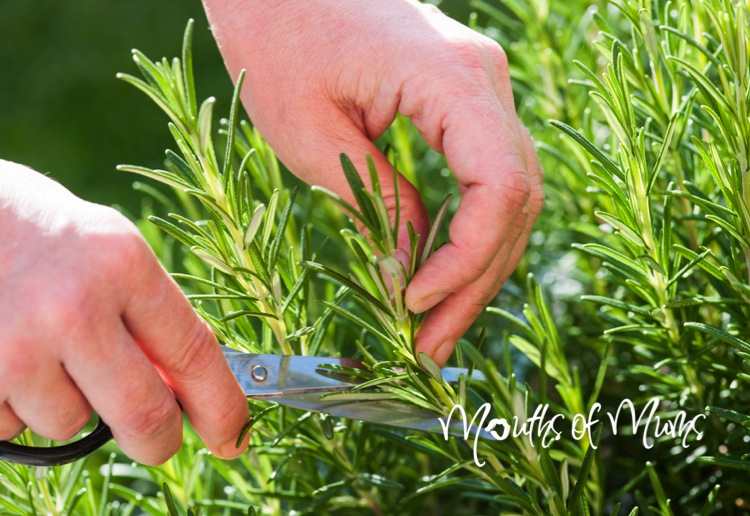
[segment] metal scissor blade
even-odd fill
[[[350,400],[337,400],[333,398],[321,398],[320,393],[299,393],[286,395],[272,399],[277,403],[286,406],[314,412],[321,412],[336,416],[375,424],[445,435],[445,430],[440,421],[441,415],[424,409],[395,400],[366,400],[362,401]],[[455,418],[451,418],[447,422],[448,435],[466,439],[476,437],[477,431],[482,438],[494,439],[489,432],[468,425],[465,427],[463,422]]]
[[[248,397],[272,397],[295,393],[314,392],[322,393],[348,390],[354,387],[360,381],[341,375],[331,374],[331,365],[366,370],[361,360],[354,359],[290,355],[250,354],[222,346],[223,353],[232,371]],[[443,379],[449,383],[456,383],[460,375],[468,376],[468,370],[446,366],[442,371]],[[481,372],[475,370],[470,373],[473,380],[483,382],[485,378]]]
[[[273,401],[286,406],[316,412],[322,412],[336,416],[373,423],[425,431],[439,431],[440,426],[437,419],[438,415],[432,412],[392,400],[365,401],[347,400],[337,400],[333,398],[322,398],[318,393],[301,393],[281,396]]]
[[[321,397],[325,393],[352,390],[360,381],[341,375],[331,374],[331,365],[365,370],[361,360],[324,357],[250,354],[223,347],[223,352],[234,374],[246,395],[253,398],[264,398],[282,405],[309,411],[326,413],[337,416],[377,424],[440,434],[445,434],[438,414],[397,400],[345,400]],[[468,370],[457,368],[442,368],[443,378],[450,383],[456,383],[460,375],[468,375]],[[467,433],[462,422],[453,419],[448,427],[448,434],[466,438]],[[472,380],[484,381],[484,376],[478,371],[471,371]],[[486,438],[486,432],[480,430],[480,435]],[[477,430],[471,430],[469,434],[474,435]]]
[[[322,365],[338,365],[349,368],[363,369],[362,361],[352,359],[340,359],[325,357],[286,355],[248,354],[224,347],[223,351],[232,371],[246,395],[253,398],[276,397],[289,394],[314,392],[318,394],[352,389],[357,382],[347,381],[332,375],[319,374]]]

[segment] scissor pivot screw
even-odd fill
[[[251,376],[255,381],[262,382],[266,380],[268,376],[268,371],[265,366],[256,364],[252,366],[251,371]]]

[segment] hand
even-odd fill
[[[234,444],[248,417],[247,402],[208,326],[196,315],[185,297],[157,260],[134,226],[116,211],[78,199],[60,185],[24,167],[0,159],[0,329],[0,441],[14,438],[27,426],[44,437],[60,441],[74,436],[89,419],[92,406],[110,427],[119,446],[132,459],[151,465],[162,463],[180,448],[183,419],[175,396],[210,450],[226,459],[242,453]]]
[[[372,154],[389,208],[395,207],[392,168],[372,142],[388,128],[397,112],[410,117],[429,145],[444,154],[460,185],[462,200],[449,228],[450,242],[438,250],[415,275],[406,292],[407,307],[416,312],[430,310],[417,333],[416,352],[426,351],[437,363],[445,363],[462,335],[492,299],[519,262],[543,202],[541,169],[531,139],[515,113],[506,57],[497,43],[444,16],[434,7],[409,0],[251,1],[203,0],[230,74],[235,78],[243,67],[248,70],[242,98],[251,118],[288,168],[307,182],[323,186],[354,202],[337,160],[340,152],[347,153],[361,172],[366,170],[365,154]],[[429,222],[419,193],[403,178],[399,178],[402,220],[400,248],[409,250],[405,222],[410,220],[419,234],[426,236]]]

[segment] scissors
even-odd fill
[[[362,381],[353,376],[337,373],[338,367],[366,369],[361,360],[346,358],[335,358],[308,356],[261,354],[250,354],[222,346],[224,355],[247,398],[259,399],[302,410],[325,413],[350,419],[419,431],[444,434],[443,426],[439,420],[440,414],[395,400],[345,400],[321,397],[326,394],[351,390]],[[99,448],[113,438],[110,428],[100,419],[95,429],[88,435],[72,443],[53,447],[35,447],[0,441],[0,460],[31,466],[53,466],[67,464],[81,459]],[[457,382],[461,374],[468,378],[468,370],[460,368],[446,367],[442,369],[443,379],[449,383]],[[447,427],[447,434],[465,437],[465,428],[461,422],[451,420]],[[472,380],[484,381],[483,375],[478,371],[472,371]]]

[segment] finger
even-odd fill
[[[527,171],[523,146],[518,133],[517,118],[512,106],[506,107],[497,96],[489,78],[485,77],[486,84],[473,96],[469,95],[467,101],[450,103],[446,106],[428,104],[413,120],[428,142],[440,142],[448,163],[462,187],[462,199],[449,228],[450,242],[436,251],[416,274],[407,290],[406,303],[412,311],[421,312],[430,308],[449,295],[472,283],[486,272],[498,251],[507,239],[517,239],[520,234],[515,220],[526,205],[530,192],[530,182]]]
[[[519,123],[526,161],[529,172],[530,186],[531,190],[527,205],[524,210],[526,216],[525,227],[509,254],[509,257],[501,274],[503,284],[515,270],[520,262],[525,252],[530,235],[534,225],[542,210],[544,202],[543,183],[543,171],[537,155],[536,150],[528,130]]]
[[[527,224],[527,210],[523,210],[521,216],[516,218],[512,237],[505,241],[484,274],[478,279],[454,293],[449,295],[436,306],[430,310],[421,324],[416,335],[415,353],[425,352],[439,364],[444,364],[452,353],[458,341],[495,296],[507,278],[503,272],[511,273],[517,264],[517,261],[512,268],[507,265],[519,256],[513,252],[518,248],[523,252],[530,228]]]
[[[215,337],[206,323],[199,318],[177,285],[161,266],[150,251],[146,249],[148,256],[143,259],[142,274],[132,295],[126,302],[123,317],[126,326],[145,354],[156,366],[180,403],[194,428],[212,452],[221,458],[234,458],[244,451],[249,438],[238,448],[235,442],[249,419],[247,400],[229,367]]]
[[[543,208],[544,202],[543,182],[544,176],[542,167],[540,162],[532,139],[527,129],[519,123],[524,152],[526,160],[530,186],[530,192],[526,208],[528,212],[525,229],[515,246],[506,265],[506,270],[503,274],[506,278],[510,276],[517,266],[523,255],[534,224],[538,218]]]
[[[523,133],[523,141],[530,181],[531,191],[529,198],[530,218],[533,225],[543,209],[544,199],[543,183],[544,177],[544,171],[541,164],[532,138],[528,130],[522,126]]]
[[[44,374],[30,374],[22,388],[12,391],[9,397],[8,403],[17,417],[36,433],[51,440],[68,440],[81,430],[91,416],[91,409],[90,405],[59,362],[55,362],[52,355],[46,355],[50,359],[48,363],[38,363],[34,365]]]
[[[11,407],[7,402],[0,403],[0,440],[4,441],[13,439],[20,435],[25,430],[26,426],[15,413]]]
[[[487,272],[497,252],[508,240],[512,244],[520,235],[518,217],[522,217],[522,211],[529,194],[529,180],[517,159],[508,167],[515,169],[502,178],[499,185],[481,184],[472,184],[463,195],[458,209],[449,227],[449,242],[433,254],[415,275],[407,291],[406,303],[411,310],[418,313],[429,309],[446,297],[478,279]]]
[[[101,334],[80,338],[62,347],[62,356],[70,376],[95,409],[103,421],[109,425],[116,441],[124,453],[134,460],[147,465],[157,465],[164,462],[178,451],[182,440],[182,416],[174,395],[164,382],[156,369],[129,334],[119,318],[115,317],[113,323],[107,328],[101,327]]]
[[[543,176],[534,145],[526,129],[522,127],[526,163],[529,168],[532,190],[527,208],[523,210],[523,228],[518,239],[512,245],[512,249],[508,250],[509,245],[504,245],[485,275],[469,286],[450,296],[431,310],[424,319],[416,335],[415,352],[427,352],[438,364],[444,364],[452,353],[458,341],[497,293],[516,268],[524,254],[529,237],[543,204],[542,180]],[[522,222],[519,217],[518,224]]]

